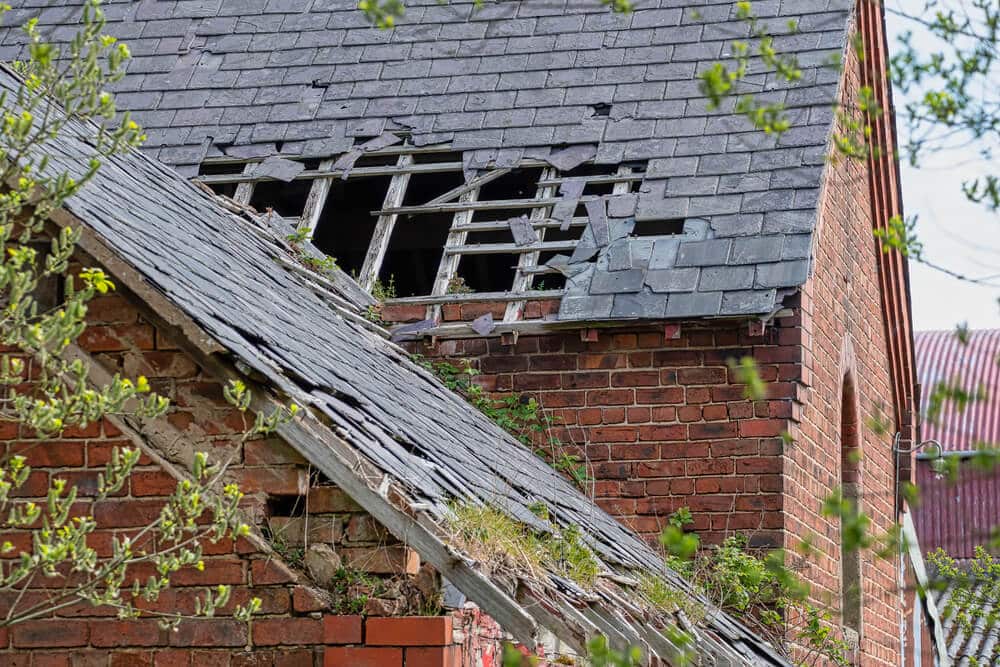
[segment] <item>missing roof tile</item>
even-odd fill
[[[634,226],[630,234],[633,237],[649,237],[679,235],[684,233],[684,219],[662,219],[658,220],[648,220],[636,221]]]

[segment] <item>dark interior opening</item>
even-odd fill
[[[684,230],[684,219],[665,219],[663,220],[654,220],[636,221],[635,225],[631,234],[632,237],[660,236],[683,234]]]
[[[537,191],[538,183],[542,172],[541,168],[528,168],[526,169],[515,169],[501,177],[484,185],[480,188],[479,201],[519,199],[527,199],[534,198]],[[513,217],[510,213],[503,218]],[[519,212],[513,215],[520,215]]]
[[[314,233],[313,242],[318,249],[335,258],[340,268],[353,276],[358,274],[363,265],[377,220],[370,212],[381,209],[391,177],[376,177],[354,178],[347,181],[333,179],[328,197]]]
[[[533,278],[531,285],[531,289],[540,291],[547,290],[562,289],[565,287],[566,279],[561,273],[547,273],[545,274],[536,274]],[[539,253],[538,266],[544,266],[550,259],[558,254],[571,254],[565,252],[561,253],[553,251],[546,251]]]
[[[503,292],[511,290],[520,256],[518,253],[464,255],[460,260],[457,273],[465,287],[475,292]],[[517,169],[481,187],[479,201],[493,201],[531,199],[535,197],[542,172],[540,168]],[[523,215],[530,216],[531,209],[506,208],[502,209],[476,211],[472,217],[472,222],[506,221]],[[508,227],[503,229],[470,233],[467,238],[466,245],[503,243],[514,244],[513,237]]]
[[[512,253],[463,255],[459,262],[457,274],[465,287],[475,292],[500,292],[509,291],[512,287],[520,255]],[[513,244],[513,239],[509,229],[477,232],[468,234],[466,245],[489,244]],[[505,220],[520,215],[522,211],[484,211],[482,217],[473,216],[478,223],[488,220]]]
[[[301,216],[307,198],[312,186],[313,181],[309,179],[300,179],[287,182],[272,180],[261,181],[255,184],[249,204],[261,213],[270,208],[282,218],[297,218]],[[312,159],[302,161],[306,169],[312,170],[318,168],[319,160]]]
[[[262,181],[255,185],[249,204],[259,212],[264,212],[269,208],[283,218],[298,218],[302,214],[306,200],[312,185],[312,181],[304,179],[289,182],[275,181]]]
[[[394,284],[396,297],[424,295],[431,293],[449,231],[452,224],[454,212],[441,212],[397,217],[380,272],[379,279],[384,285]],[[421,205],[462,184],[464,176],[456,171],[433,174],[420,174],[411,176],[403,202],[404,206]]]
[[[227,163],[202,163],[199,168],[199,176],[208,175],[237,175],[243,172],[243,164]],[[235,194],[237,183],[219,183],[208,186],[217,194],[222,195],[232,198]]]
[[[462,154],[459,152],[429,152],[427,153],[417,153],[413,155],[414,162],[419,164],[436,163],[462,162]]]

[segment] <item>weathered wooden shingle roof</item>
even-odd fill
[[[534,502],[545,505],[558,526],[576,525],[609,572],[658,574],[708,613],[695,630],[701,650],[741,664],[785,664],[767,645],[738,622],[711,607],[688,583],[663,567],[661,557],[516,440],[410,360],[405,352],[342,313],[340,300],[290,266],[274,238],[222,207],[214,197],[162,164],[136,152],[108,159],[91,183],[64,205],[67,211],[140,276],[130,287],[164,296],[222,348],[237,367],[311,410],[304,427],[292,425],[281,432],[319,468],[344,486],[374,517],[400,520],[390,529],[423,553],[440,571],[461,575],[475,568],[467,557],[429,540],[435,535],[428,527],[446,521],[451,500],[488,504],[541,531],[553,528],[529,509]],[[514,613],[480,588],[462,591],[503,622],[505,609],[558,633],[567,626],[601,629],[626,640],[649,637],[649,619],[629,621],[628,609],[605,593],[586,593],[553,575],[544,597]],[[87,141],[96,129],[72,124],[44,147],[53,169],[77,174],[94,149]],[[550,605],[572,604],[583,610],[555,627]],[[18,82],[6,68],[0,69],[0,89],[12,91]],[[647,649],[668,658],[655,642]]]
[[[754,130],[748,120],[733,113],[734,98],[718,111],[708,111],[696,75],[732,54],[732,41],[747,38],[750,29],[730,0],[636,0],[634,14],[615,14],[597,0],[500,0],[475,11],[472,0],[407,0],[407,15],[393,31],[370,28],[352,0],[147,0],[108,5],[109,32],[127,40],[136,56],[119,88],[119,105],[132,111],[149,132],[147,151],[191,176],[206,157],[335,156],[386,130],[406,131],[415,145],[446,143],[462,153],[471,169],[516,164],[521,157],[546,158],[572,145],[599,163],[645,162],[645,177],[636,196],[621,197],[609,210],[610,217],[684,221],[685,234],[656,239],[602,238],[607,233],[586,232],[601,252],[576,263],[558,316],[564,320],[766,315],[809,276],[811,240],[840,72],[828,64],[844,50],[852,0],[760,0],[751,4],[780,53],[798,56],[803,79],[792,87],[755,59],[741,91],[788,106],[792,128],[779,137]],[[23,0],[6,19],[7,26],[38,15],[41,28],[63,37],[70,33],[78,1],[41,9]],[[17,54],[15,32],[4,38],[3,56]]]

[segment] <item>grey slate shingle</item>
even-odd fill
[[[205,156],[268,157],[283,140],[283,156],[334,157],[351,146],[353,136],[377,136],[387,127],[411,127],[414,145],[450,142],[456,150],[484,150],[510,166],[520,157],[588,144],[589,158],[603,164],[646,160],[646,180],[639,194],[610,199],[609,221],[635,215],[638,220],[701,219],[703,230],[696,238],[633,239],[596,258],[601,267],[651,270],[640,282],[671,292],[661,271],[706,267],[685,272],[713,287],[712,296],[696,299],[698,291],[665,310],[668,317],[743,313],[749,307],[771,312],[774,286],[793,287],[807,276],[811,240],[838,75],[824,65],[846,45],[849,0],[758,0],[753,10],[776,36],[775,47],[796,54],[803,72],[801,85],[790,86],[769,73],[751,74],[750,83],[767,88],[758,99],[789,104],[792,128],[779,139],[754,130],[727,99],[721,110],[709,111],[695,75],[730,53],[732,40],[745,37],[747,24],[734,18],[732,4],[669,0],[641,4],[632,15],[614,15],[595,0],[571,3],[507,0],[474,10],[471,0],[414,0],[397,29],[386,31],[370,28],[352,0],[198,0],[172,2],[150,1],[107,5],[108,33],[136,42],[126,79],[116,84],[120,107],[136,111],[147,130],[149,151],[187,170]],[[56,38],[71,35],[80,0],[41,10],[22,0],[7,21],[40,13],[42,25],[54,26]],[[758,266],[754,281],[761,289],[742,291],[721,278],[744,274],[723,268]],[[564,312],[610,317],[612,300],[597,300]],[[611,104],[609,117],[595,116],[595,104]],[[591,270],[598,288],[605,287],[604,269]],[[23,38],[4,27],[5,46]]]

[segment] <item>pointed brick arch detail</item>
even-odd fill
[[[846,335],[841,351],[840,449],[840,467],[838,483],[844,498],[852,503],[852,511],[860,513],[863,499],[863,460],[861,446],[860,404],[856,361],[852,341]],[[862,554],[860,550],[847,551],[844,547],[841,533],[840,567],[841,583],[840,597],[842,626],[850,643],[860,642],[862,633],[863,586],[862,581]]]

